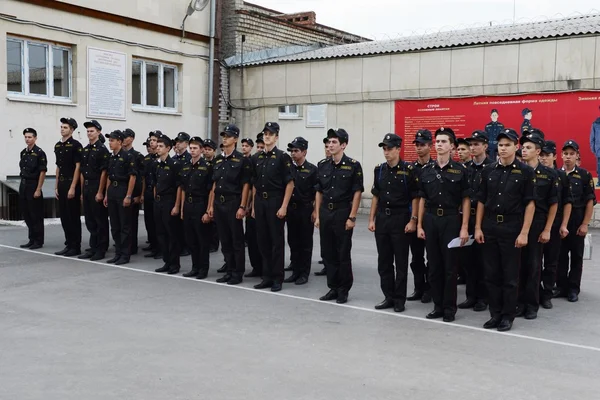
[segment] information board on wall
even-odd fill
[[[96,118],[126,120],[126,113],[127,73],[127,57],[125,53],[118,52],[88,47],[87,78],[87,118]]]
[[[485,130],[486,125],[491,122],[491,111],[495,108],[498,112],[498,119],[505,127],[515,129],[519,134],[524,118],[521,111],[528,107],[532,112],[530,121],[532,126],[543,131],[547,140],[555,140],[559,151],[566,140],[573,139],[580,145],[582,166],[596,176],[596,159],[589,147],[591,127],[593,122],[600,117],[600,92],[580,92],[520,95],[516,96],[485,96],[469,98],[424,100],[405,100],[395,101],[395,132],[403,138],[403,157],[410,161],[416,160],[416,154],[412,143],[418,129],[429,129],[433,134],[440,127],[452,128],[458,137],[469,137],[474,130]],[[558,164],[562,164],[559,154]]]

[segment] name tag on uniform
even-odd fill
[[[170,167],[169,166],[165,166],[164,169],[165,170],[170,170]]]
[[[190,169],[190,167],[184,167],[183,170],[186,171]]]
[[[124,161],[124,159],[122,158],[118,158],[119,161]]]
[[[236,158],[231,158],[230,161],[235,162],[240,162],[240,160]]]
[[[406,171],[401,170],[397,171],[397,175],[408,175],[410,174]]]
[[[352,170],[352,167],[348,166],[341,166],[340,169],[345,170]]]
[[[66,144],[65,147],[73,147],[73,145],[71,144]]]
[[[573,174],[572,177],[578,179],[582,179],[581,175],[577,174]]]
[[[516,174],[522,174],[522,171],[520,170],[515,169],[511,171],[511,173]]]
[[[455,174],[461,174],[461,171],[460,170],[452,169],[451,169],[446,170],[450,173]]]
[[[536,178],[541,179],[546,179],[546,180],[550,178],[546,175],[544,174],[540,174],[536,176],[538,177]]]
[[[272,155],[271,157],[272,159],[276,159],[278,157],[276,155]]]
[[[301,169],[300,172],[303,173],[310,173],[310,170],[306,169]]]
[[[204,171],[208,169],[205,167],[199,167],[196,169],[201,170],[203,170]]]
[[[216,161],[216,164],[222,163],[223,161],[224,160],[220,159]]]

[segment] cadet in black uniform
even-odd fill
[[[103,204],[106,187],[107,172],[109,157],[109,151],[100,139],[102,127],[95,119],[84,123],[90,143],[83,150],[81,169],[81,186],[85,223],[90,234],[89,243],[89,250],[77,258],[96,261],[104,258],[109,246],[109,231],[108,210]]]
[[[571,185],[573,200],[572,212],[567,227],[569,233],[562,242],[559,259],[557,277],[557,285],[559,290],[558,297],[567,297],[569,302],[577,302],[580,291],[583,266],[584,239],[588,232],[588,226],[593,214],[593,208],[596,203],[594,184],[591,174],[584,169],[576,165],[579,154],[579,146],[574,140],[568,140],[562,148],[563,168]]]
[[[218,229],[227,271],[225,275],[216,281],[232,285],[242,283],[245,268],[245,251],[243,225],[242,224],[245,213],[252,173],[250,160],[244,157],[240,152],[235,149],[239,135],[239,129],[234,125],[230,123],[221,134],[224,146],[223,154],[217,158],[213,165],[213,177],[214,183],[208,212],[210,217],[215,219]]]
[[[567,227],[571,213],[573,200],[571,192],[571,186],[568,178],[566,174],[563,170],[557,168],[556,161],[557,156],[556,145],[555,141],[546,141],[544,146],[540,155],[540,162],[545,166],[549,168],[553,168],[558,175],[558,207],[556,217],[553,224],[550,236],[550,241],[544,245],[543,258],[543,269],[541,274],[540,295],[540,304],[543,308],[548,309],[554,308],[552,302],[553,292],[556,282],[557,269],[562,241],[569,233]]]
[[[148,237],[149,245],[141,250],[151,252],[143,257],[149,258],[162,259],[156,232],[156,226],[154,218],[154,197],[155,175],[155,171],[157,164],[158,155],[156,154],[157,138],[161,136],[163,132],[157,131],[151,131],[147,140],[147,148],[148,154],[144,157],[143,180],[144,191],[143,192],[141,202],[144,206],[144,220]]]
[[[132,223],[130,251],[132,255],[137,254],[138,250],[139,215],[144,188],[144,177],[145,173],[144,168],[144,156],[133,148],[133,142],[135,139],[135,133],[132,129],[128,128],[123,131],[124,138],[123,143],[123,149],[133,155],[135,164],[134,167],[136,171],[136,182],[132,196],[133,196],[131,208],[132,218]]]
[[[511,329],[516,312],[521,249],[527,245],[529,232],[535,209],[534,196],[535,175],[533,169],[516,159],[517,132],[511,129],[507,129],[498,135],[498,146],[499,160],[484,169],[481,174],[481,182],[478,195],[478,204],[476,217],[475,238],[483,246],[485,279],[488,290],[488,296],[491,319],[482,326],[487,329],[496,328],[500,331],[507,331]]]
[[[344,152],[349,140],[349,134],[342,128],[337,130],[329,129],[327,135],[331,159],[319,163],[315,205],[316,214],[315,219],[315,225],[320,231],[320,241],[323,251],[324,263],[327,268],[327,283],[330,291],[319,299],[327,301],[336,299],[337,303],[342,304],[347,302],[349,292],[353,283],[352,262],[351,257],[352,237],[362,193],[364,189],[362,168],[359,162],[348,157]]]
[[[482,246],[476,242],[471,245],[460,250],[461,252],[465,253],[468,260],[464,265],[466,276],[466,300],[458,305],[459,309],[472,309],[477,312],[484,311],[487,309],[487,291],[484,279],[484,264],[483,259]],[[481,174],[484,168],[493,163],[493,161],[485,155],[488,148],[488,136],[487,132],[475,130],[468,140],[472,156],[472,160],[466,165],[471,191],[470,196],[471,206],[469,222],[469,233],[474,234],[477,206],[478,202],[477,197],[481,180]]]
[[[192,158],[189,163],[184,164],[180,172],[181,198],[181,206],[185,235],[188,247],[191,251],[192,265],[191,271],[182,275],[186,277],[195,277],[200,280],[207,277],[209,268],[210,224],[210,218],[207,213],[209,196],[213,184],[212,175],[212,163],[201,157],[203,144],[203,140],[199,137],[192,137],[189,143],[189,147]]]
[[[493,161],[495,161],[497,157],[497,148],[498,142],[497,135],[505,129],[504,125],[498,121],[499,114],[497,109],[491,109],[491,122],[485,126],[485,133],[487,134],[489,142],[489,158]]]
[[[174,140],[174,148],[175,154],[172,158],[176,161],[181,165],[190,162],[191,156],[188,150],[190,135],[185,132],[179,132],[177,136]],[[180,227],[175,231],[178,236],[181,244],[181,256],[189,256],[190,252],[188,248],[184,233],[183,224],[179,220]]]
[[[425,240],[429,265],[429,281],[435,309],[425,317],[431,319],[442,318],[446,322],[454,322],[457,306],[456,280],[457,276],[455,259],[456,255],[453,249],[448,248],[449,242],[458,236],[461,240],[461,246],[469,239],[468,224],[470,209],[470,203],[469,198],[470,190],[466,168],[450,158],[450,151],[457,138],[451,128],[441,128],[435,132],[437,158],[436,162],[423,168],[419,177],[419,207],[417,232],[420,239]]]
[[[412,235],[410,247],[412,256],[410,265],[414,278],[414,291],[411,295],[407,297],[407,301],[414,301],[419,300],[423,303],[428,303],[431,301],[430,286],[428,280],[428,266],[425,262],[425,241],[419,239],[415,231]],[[430,131],[426,129],[422,129],[417,132],[413,142],[418,158],[413,164],[418,177],[423,167],[431,164],[435,161],[431,159],[430,155],[432,139],[432,135]]]
[[[61,223],[66,239],[65,243],[66,247],[62,250],[55,253],[56,255],[73,256],[81,254],[81,222],[80,218],[81,212],[81,188],[79,184],[81,159],[82,153],[82,145],[72,137],[74,131],[78,125],[76,121],[72,118],[61,118],[61,133],[62,139],[56,144],[54,149],[56,160],[56,180],[55,195],[58,200]]]
[[[285,218],[287,214],[287,210],[294,188],[294,183],[291,168],[291,159],[288,154],[277,148],[280,126],[274,122],[266,122],[264,130],[265,151],[258,155],[254,161],[253,172],[253,213],[256,220],[258,243],[263,262],[263,275],[262,282],[254,286],[255,289],[269,288],[274,292],[281,291],[284,278]]]
[[[253,196],[251,190],[250,190],[245,219],[245,240],[248,251],[248,255],[252,269],[252,270],[244,275],[246,277],[262,277],[262,257],[259,250],[257,237],[256,222],[252,215]],[[250,159],[253,166],[256,160],[256,159],[262,151],[252,154],[252,149],[254,146],[254,142],[249,138],[244,138],[242,141],[242,152],[245,157]]]
[[[180,208],[181,201],[180,197],[181,191],[179,191],[181,163],[168,156],[173,143],[165,134],[157,139],[157,151],[158,157],[156,169],[156,182],[154,190],[155,198],[154,207],[157,236],[163,256],[164,265],[160,268],[156,269],[155,272],[173,274],[177,274],[180,269],[180,256],[182,243],[177,231],[181,229]]]
[[[526,108],[522,110],[522,115],[524,119],[522,124],[521,127],[521,135],[524,135],[526,131],[527,132],[532,130],[533,128],[532,123],[531,125],[532,112],[533,111],[528,108]]]
[[[122,145],[124,137],[123,132],[116,130],[105,136],[109,139],[109,146],[112,153],[109,158],[107,188],[104,204],[108,209],[112,235],[115,242],[116,250],[115,256],[106,262],[121,265],[129,263],[130,258],[130,254],[132,215],[131,206],[133,202],[132,195],[134,190],[137,173],[135,169],[135,160],[132,154],[123,149]]]
[[[302,137],[297,137],[287,146],[293,161],[292,171],[294,178],[294,190],[288,208],[287,218],[288,234],[288,244],[290,248],[290,258],[293,268],[292,275],[283,281],[287,283],[293,282],[297,285],[307,284],[311,268],[313,245],[314,222],[312,218],[314,210],[315,188],[317,177],[317,167],[306,160],[308,145],[308,141]]]
[[[26,128],[23,132],[24,139],[27,147],[20,152],[20,172],[21,182],[19,188],[19,198],[25,222],[28,228],[28,242],[20,246],[21,248],[38,249],[44,246],[44,211],[42,187],[44,182],[47,170],[47,158],[45,152],[36,145],[37,133],[35,129],[31,128]]]
[[[375,234],[378,256],[378,269],[382,291],[385,297],[383,301],[375,306],[375,309],[385,309],[393,307],[396,312],[404,312],[406,298],[409,249],[412,233],[416,231],[416,225],[418,208],[417,187],[415,170],[412,164],[404,161],[400,157],[401,137],[393,133],[388,133],[378,147],[382,147],[386,162],[375,167],[374,174],[374,182],[371,192],[373,196],[368,229]],[[396,267],[394,271],[394,261]]]
[[[549,242],[552,228],[555,219],[558,206],[558,176],[553,168],[547,168],[539,162],[539,156],[545,141],[535,128],[525,134],[520,140],[523,159],[535,171],[535,212],[528,236],[528,245],[522,250],[519,283],[517,317],[523,316],[529,320],[536,319],[540,304],[539,291],[542,263],[543,245]]]
[[[203,155],[206,160],[212,163],[214,168],[215,155],[215,151],[218,145],[211,139],[205,139],[204,142]],[[219,247],[219,240],[218,231],[215,220],[212,220],[210,225],[211,231],[211,242],[209,251],[212,253],[217,252]]]

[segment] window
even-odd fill
[[[279,118],[282,119],[297,119],[301,118],[300,111],[300,107],[297,105],[287,105],[285,106],[279,106]]]
[[[72,53],[70,48],[42,42],[12,38],[7,38],[7,90],[10,95],[19,95],[60,100],[71,100],[72,94]]]
[[[178,80],[177,76],[178,70],[176,66],[150,61],[138,60],[134,60],[132,64],[132,104],[134,108],[153,109],[171,111],[176,111],[177,107],[177,84]]]

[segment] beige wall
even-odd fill
[[[50,169],[54,168],[53,146],[59,139],[59,119],[64,116],[70,116],[76,119],[80,125],[74,136],[85,144],[87,140],[83,123],[87,118],[87,46],[127,53],[127,88],[126,121],[100,120],[105,132],[130,127],[138,134],[137,145],[138,149],[150,130],[159,129],[173,137],[178,131],[186,131],[191,134],[206,137],[207,75],[208,64],[206,60],[135,46],[131,46],[34,26],[8,22],[1,19],[0,24],[0,77],[0,131],[4,139],[3,145],[0,149],[0,178],[19,173],[18,163],[19,153],[23,147],[22,130],[29,125],[39,131],[38,145],[48,153]],[[6,88],[6,35],[16,35],[73,45],[73,105],[37,103],[8,100]],[[0,12],[50,25],[59,25],[77,31],[97,33],[122,40],[133,41],[190,54],[208,55],[207,44],[187,41],[183,43],[176,37],[129,27],[81,16],[76,16],[12,0],[3,0],[0,4]],[[133,56],[179,65],[179,113],[172,115],[133,111],[131,105],[131,63]],[[167,4],[175,3],[185,11],[188,1],[160,1],[159,11]],[[138,17],[145,18],[153,7],[141,7]],[[117,2],[79,1],[89,7],[91,3],[115,3]],[[153,4],[157,2],[139,0],[130,3]],[[134,13],[129,4],[123,12]],[[174,17],[176,11],[168,11],[164,12]]]

